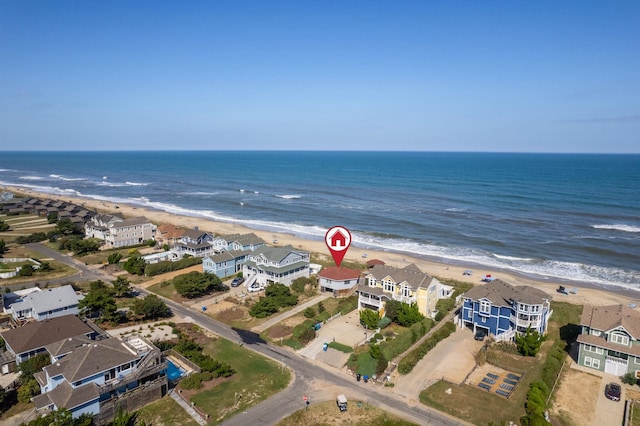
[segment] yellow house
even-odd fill
[[[369,309],[379,312],[380,316],[384,315],[386,301],[395,300],[409,304],[417,304],[420,312],[427,317],[433,318],[436,313],[436,304],[443,286],[438,280],[423,272],[414,263],[402,268],[397,268],[386,265],[376,265],[365,275],[364,282],[359,288],[358,310]]]

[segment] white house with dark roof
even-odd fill
[[[402,268],[381,264],[377,264],[364,273],[364,281],[358,288],[358,310],[369,309],[379,312],[380,316],[384,315],[386,301],[395,300],[409,304],[417,304],[419,311],[427,317],[434,317],[437,312],[436,305],[439,296],[441,284],[437,279],[421,271],[414,263]]]
[[[350,295],[357,286],[361,275],[361,271],[342,267],[333,266],[322,269],[317,275],[319,286],[321,292],[331,292],[335,297],[346,296]]]
[[[171,251],[177,254],[180,259],[185,255],[188,255],[196,257],[205,257],[220,252],[213,243],[214,237],[211,233],[194,228],[196,229],[185,230],[180,239],[172,248]]]
[[[474,287],[462,295],[463,303],[459,316],[460,325],[469,327],[476,331],[481,328],[486,335],[490,335],[499,341],[512,341],[517,333],[525,333],[528,328],[543,335],[547,333],[548,321],[552,313],[550,306],[551,297],[542,290],[529,286],[514,286],[499,279],[496,279],[485,284]]]
[[[78,305],[83,296],[77,293],[71,285],[68,285],[59,287],[46,289],[32,292],[15,301],[8,309],[15,320],[23,320],[32,318],[38,321],[40,321],[66,315],[79,315],[79,310]]]
[[[236,234],[228,235],[221,237],[227,244],[226,250],[231,251],[254,251],[259,248],[265,246],[265,241],[259,237],[254,233],[248,233],[246,234]]]
[[[281,283],[289,286],[296,279],[302,277],[309,278],[309,271],[310,253],[302,250],[296,250],[292,246],[276,247],[262,246],[251,252],[247,256],[242,268],[243,274],[249,281],[257,283],[258,285],[265,286],[271,283]]]
[[[83,414],[102,415],[104,419],[115,415],[113,400],[117,398],[119,403],[131,410],[165,395],[167,391],[166,363],[162,354],[153,344],[139,336],[132,336],[124,340],[111,338],[89,341],[81,338],[55,342],[49,346],[52,363],[34,376],[41,387],[41,394],[32,399],[37,411],[42,413],[63,408],[69,409],[75,419]],[[141,398],[139,390],[145,393],[145,397]],[[132,394],[138,395],[131,399]]]
[[[640,312],[623,305],[614,305],[594,307],[589,305],[584,305],[580,322],[581,332],[577,339],[578,347],[578,364],[587,367],[617,376],[621,376],[627,373],[633,373],[636,378],[640,378]]]

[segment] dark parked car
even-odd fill
[[[474,339],[478,341],[483,341],[486,335],[485,330],[483,329],[477,329],[477,330],[474,336]]]
[[[606,385],[605,390],[605,396],[609,399],[615,401],[620,401],[621,397],[621,387],[619,384],[615,383],[610,383]]]
[[[244,278],[240,277],[236,277],[231,283],[231,286],[234,287],[236,287],[240,285],[244,282]]]

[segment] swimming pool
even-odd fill
[[[167,360],[167,375],[169,379],[170,380],[174,380],[178,379],[184,375],[185,371],[182,369],[176,366],[171,360]]]

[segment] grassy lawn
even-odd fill
[[[521,382],[508,400],[499,396],[470,385],[456,385],[444,381],[440,381],[421,392],[420,397],[421,402],[442,411],[475,424],[485,426],[491,422],[497,423],[510,421],[519,422],[520,417],[525,415],[525,404],[530,383],[541,380],[543,363],[555,340],[561,338],[565,341],[569,341],[574,338],[576,329],[583,306],[552,302],[553,314],[549,323],[548,339],[543,345],[539,355],[535,357],[525,357],[514,355],[495,349],[488,349],[486,357],[489,363],[508,370],[524,372],[524,376]],[[446,389],[452,389],[451,394],[445,393]],[[491,411],[485,408],[491,406]]]
[[[148,405],[137,411],[137,421],[144,421],[147,425],[160,426],[196,426],[199,424],[191,418],[182,408],[182,407],[169,396],[165,396],[165,397]]]
[[[165,281],[151,286],[146,289],[149,291],[155,293],[168,299],[178,301],[179,296],[173,284],[169,281]]]
[[[313,404],[307,409],[302,409],[294,413],[290,416],[280,421],[276,426],[296,426],[303,425],[307,426],[328,425],[383,426],[409,426],[415,424],[402,419],[364,402],[358,401],[348,401],[348,410],[345,412],[340,412],[335,401],[326,401],[317,404]]]
[[[286,387],[291,379],[290,372],[278,364],[227,340],[219,338],[205,346],[204,353],[208,354],[221,361],[228,362],[236,372],[228,381],[223,382],[211,389],[200,392],[193,396],[191,400],[202,410],[209,414],[212,421],[218,423],[236,413],[240,412],[273,395]]]
[[[366,351],[358,354],[352,354],[347,364],[354,371],[362,376],[366,376],[371,377],[375,374],[377,364],[377,360],[372,357],[370,351]]]

